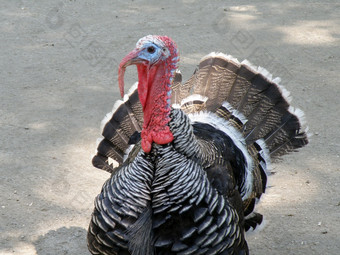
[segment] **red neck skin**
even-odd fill
[[[143,108],[144,116],[144,120],[143,129],[141,135],[142,140],[141,144],[143,149],[146,153],[150,153],[152,146],[152,142],[159,144],[166,144],[173,141],[173,135],[169,128],[168,124],[170,120],[169,116],[171,108],[168,104],[170,97],[170,86],[173,76],[169,67],[172,67],[171,63],[164,62],[160,62],[150,67],[143,64],[137,66],[139,81],[138,88],[139,98]]]

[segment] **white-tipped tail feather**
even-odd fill
[[[202,58],[201,58],[200,62],[202,62],[210,58],[218,58],[223,59],[227,61],[232,61],[237,64],[241,64],[240,63],[237,58],[236,58],[231,55],[226,54],[219,52],[212,52],[210,53]]]

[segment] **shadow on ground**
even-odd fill
[[[36,242],[34,242],[35,247],[38,255],[57,255],[55,254],[61,255],[72,254],[70,255],[79,254],[87,254],[88,252],[85,242],[86,242],[86,236],[87,232],[85,229],[78,227],[71,227],[67,228],[63,227],[56,230],[51,230],[44,235],[40,236]]]

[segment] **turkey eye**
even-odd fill
[[[150,53],[154,53],[155,51],[155,47],[151,46],[147,48],[147,51]]]

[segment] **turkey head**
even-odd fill
[[[136,48],[123,58],[119,66],[118,77],[120,92],[123,97],[124,93],[124,75],[126,67],[130,65],[136,65],[138,73],[138,89],[139,99],[142,105],[144,117],[143,129],[141,135],[142,140],[141,144],[144,151],[147,153],[151,152],[152,143],[165,144],[172,142],[173,136],[169,128],[168,123],[170,120],[169,116],[171,108],[170,106],[171,100],[171,87],[179,58],[176,44],[169,37],[163,36],[154,36],[150,35],[142,38],[136,43]]]

